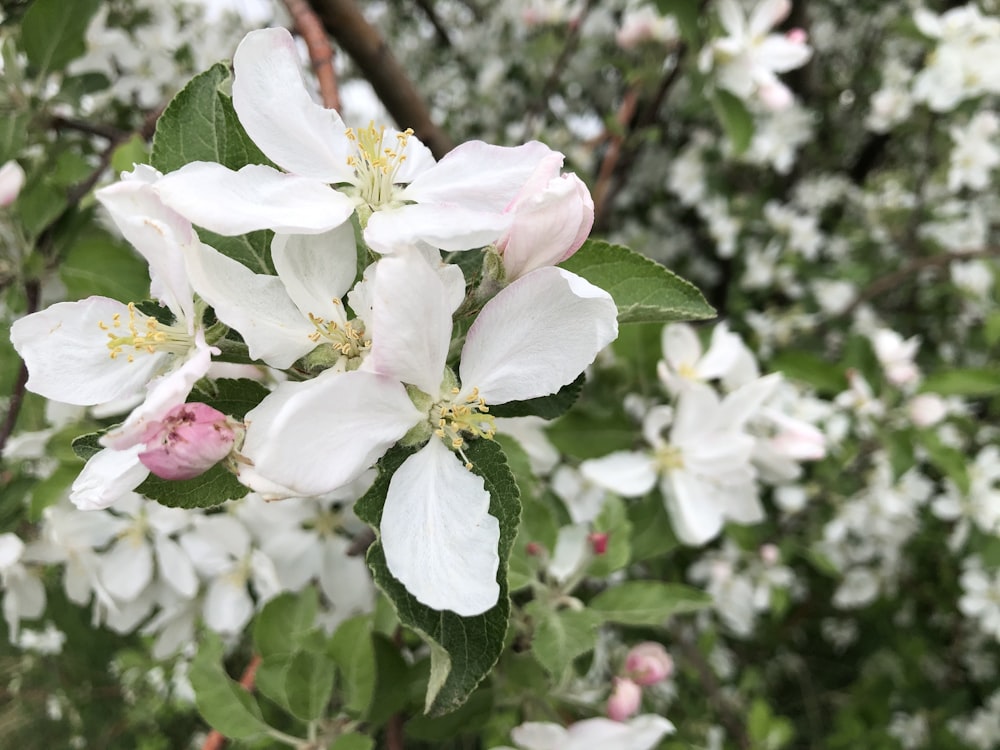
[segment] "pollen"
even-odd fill
[[[191,348],[192,338],[185,329],[179,327],[164,325],[154,318],[137,311],[133,302],[128,304],[128,321],[124,325],[120,313],[114,313],[110,325],[102,320],[97,323],[99,329],[106,332],[110,359],[116,360],[124,354],[127,362],[134,362],[137,354],[153,354],[159,351],[165,351],[177,354],[186,352]]]
[[[459,388],[451,388],[451,399],[439,402],[431,408],[430,419],[434,434],[442,440],[461,457],[467,469],[471,470],[472,464],[463,450],[467,446],[466,436],[492,440],[496,435],[495,418],[489,413],[489,407],[479,393],[478,388],[474,388],[465,398],[458,399]]]
[[[358,199],[369,206],[371,210],[376,210],[392,202],[396,177],[406,158],[405,152],[409,138],[413,133],[412,128],[396,134],[394,139],[388,137],[384,126],[376,127],[373,121],[367,127],[358,129],[348,128],[345,135],[356,147],[356,153],[347,158],[348,165],[354,169],[357,177]]]
[[[684,468],[684,462],[683,455],[680,449],[671,445],[665,445],[656,451],[655,458],[656,464],[665,474],[676,470],[680,470]]]
[[[364,324],[359,320],[347,321],[341,324],[336,321],[323,318],[310,312],[308,316],[315,330],[309,334],[309,339],[318,344],[322,342],[327,344],[340,354],[350,360],[361,357],[371,346],[371,340],[366,334]],[[333,299],[334,304],[340,307],[340,299]]]

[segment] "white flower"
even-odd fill
[[[637,8],[629,8],[624,11],[620,25],[615,35],[616,43],[622,48],[627,50],[632,49],[647,41],[655,41],[665,45],[675,43],[679,38],[679,31],[677,23],[673,15],[660,15],[652,5],[643,5]]]
[[[11,160],[0,166],[0,207],[9,206],[16,200],[24,184],[25,178],[25,174],[18,162]]]
[[[617,334],[616,307],[608,294],[573,274],[553,267],[541,268],[515,281],[487,303],[468,332],[462,351],[457,381],[444,371],[452,334],[452,313],[458,304],[437,271],[420,255],[412,252],[383,258],[375,269],[372,310],[372,348],[363,370],[340,374],[327,372],[307,383],[283,385],[247,415],[248,428],[242,452],[254,466],[241,469],[240,478],[251,487],[273,495],[317,496],[345,485],[370,467],[385,451],[415,427],[414,440],[430,438],[428,444],[405,460],[390,481],[380,531],[389,569],[419,601],[435,609],[449,609],[463,615],[480,614],[497,603],[498,520],[488,514],[490,497],[482,478],[464,468],[463,435],[490,438],[495,430],[486,406],[544,396],[571,382]],[[413,402],[403,384],[419,391]]]
[[[25,549],[24,542],[13,533],[0,534],[0,587],[4,592],[2,611],[8,630],[11,641],[16,642],[18,638],[19,624],[22,619],[30,619],[40,617],[44,611],[46,599],[45,590],[41,580],[21,562]]]
[[[511,737],[521,750],[596,750],[600,749],[629,750],[653,750],[663,737],[674,732],[674,725],[665,718],[650,714],[642,714],[624,723],[603,718],[586,719],[565,727],[553,723],[531,722],[520,725],[511,731]],[[508,748],[497,748],[494,750],[511,750]]]
[[[982,190],[988,187],[992,170],[1000,164],[1000,151],[993,142],[993,138],[1000,129],[1000,121],[993,112],[979,112],[969,122],[965,128],[954,126],[950,128],[950,135],[955,145],[951,152],[948,176],[948,188],[952,191],[957,191],[965,186],[975,190]]]
[[[741,387],[720,401],[714,390],[706,385],[693,383],[680,392],[675,416],[668,407],[656,407],[649,412],[643,426],[643,434],[653,450],[647,453],[620,451],[602,458],[582,462],[581,472],[588,479],[619,495],[638,498],[658,484],[677,536],[684,544],[701,545],[715,537],[727,520],[745,524],[758,523],[764,515],[755,484],[756,474],[750,461],[755,440],[742,429],[779,384],[781,376],[771,375]],[[661,432],[672,423],[669,439],[665,440]]]
[[[285,29],[276,28],[250,32],[240,44],[234,56],[233,106],[245,130],[266,156],[287,172],[262,165],[248,165],[235,172],[215,163],[193,162],[164,177],[156,187],[166,203],[200,226],[228,236],[264,228],[291,234],[321,233],[340,225],[358,208],[367,244],[378,253],[392,252],[397,244],[420,240],[449,251],[485,246],[497,240],[511,221],[503,212],[542,159],[554,152],[537,141],[515,148],[498,147],[475,141],[462,144],[435,165],[431,152],[407,131],[402,133],[374,127],[347,129],[337,113],[315,104],[305,87],[293,39]],[[331,186],[336,184],[348,186],[341,192]]]
[[[767,109],[778,110],[790,106],[794,96],[775,74],[789,71],[805,64],[813,52],[800,35],[767,34],[787,16],[791,8],[791,0],[760,0],[748,18],[735,0],[720,0],[718,8],[719,18],[728,36],[715,40],[701,52],[699,63],[703,71],[716,67],[718,85],[746,101],[757,96]]]
[[[673,392],[677,392],[691,382],[703,382],[723,377],[733,367],[745,346],[739,336],[730,332],[726,323],[722,322],[713,329],[710,345],[707,351],[703,351],[700,341],[693,327],[682,323],[676,323],[665,326],[661,335],[661,345],[664,358],[657,364],[657,372],[661,381]]]
[[[915,383],[920,377],[919,369],[913,360],[920,345],[920,339],[916,336],[904,340],[901,335],[890,329],[882,328],[875,331],[872,335],[872,343],[877,359],[882,366],[888,381],[894,385],[901,386]]]

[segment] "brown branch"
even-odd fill
[[[452,43],[446,28],[434,9],[431,0],[415,0],[415,4],[419,7],[427,17],[434,29],[439,46],[451,47]]]
[[[861,305],[895,289],[912,276],[926,270],[940,271],[947,268],[951,263],[969,260],[987,259],[1000,257],[1000,247],[993,247],[977,251],[964,253],[958,252],[941,254],[914,259],[897,270],[875,279],[863,289],[847,308],[833,317],[837,318],[850,316]]]
[[[67,117],[53,116],[49,125],[58,132],[65,130],[69,130],[97,136],[112,141],[123,141],[130,133],[114,126],[98,123],[94,123]]]
[[[333,64],[334,52],[319,18],[306,0],[283,0],[293,20],[296,30],[305,42],[309,51],[310,62],[318,80],[321,96],[325,107],[339,111],[341,107],[337,78]]]
[[[595,216],[605,216],[607,209],[606,202],[611,190],[611,183],[621,155],[622,146],[628,125],[634,117],[638,103],[638,94],[634,86],[626,90],[616,116],[619,131],[608,134],[608,145],[599,170],[593,193],[593,198],[595,206]]]
[[[240,679],[239,684],[250,693],[253,690],[256,672],[261,662],[261,657],[255,654],[244,671]],[[202,746],[201,750],[220,750],[224,747],[226,740],[225,736],[216,730],[212,730],[209,734]]]
[[[439,160],[455,146],[450,137],[431,120],[429,110],[410,79],[377,30],[368,23],[353,0],[309,0],[327,31],[358,66],[390,114],[401,128],[412,128],[415,134],[431,151]]]

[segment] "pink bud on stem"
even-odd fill
[[[642,642],[633,647],[627,654],[625,662],[625,673],[630,680],[641,686],[649,686],[667,679],[672,675],[674,667],[672,658],[663,646],[656,642]]]
[[[190,479],[203,473],[230,454],[236,439],[236,433],[232,422],[226,415],[203,403],[184,403],[173,408],[159,421],[152,423],[141,438],[147,449],[138,455],[140,460],[155,476],[172,480]]]

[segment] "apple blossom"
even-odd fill
[[[655,684],[669,678],[674,670],[673,660],[662,644],[650,641],[637,644],[630,649],[626,657],[624,668],[625,674],[634,682],[643,687]]]
[[[615,677],[613,683],[612,691],[607,703],[607,717],[613,720],[621,722],[637,714],[641,706],[642,694],[642,688],[635,682],[628,678]]]
[[[606,748],[617,750],[653,750],[663,737],[674,732],[674,725],[665,718],[651,714],[645,714],[634,717],[625,723],[603,718],[595,718],[579,721],[567,727],[545,722],[528,722],[511,730],[511,738],[523,750],[596,750]],[[508,748],[497,748],[494,750],[511,750]]]
[[[495,431],[488,405],[546,396],[572,381],[617,334],[616,307],[608,294],[575,275],[553,267],[538,269],[506,287],[485,305],[466,335],[457,378],[445,369],[452,333],[452,314],[459,301],[421,253],[409,252],[383,258],[375,267],[372,294],[372,347],[363,369],[344,373],[325,372],[310,382],[284,384],[247,415],[247,435],[241,453],[250,463],[239,465],[240,480],[267,496],[323,495],[359,477],[391,446],[406,436],[409,446],[430,441],[406,459],[390,480],[380,531],[389,569],[418,600],[430,607],[470,615],[484,612],[497,602],[499,524],[489,513],[489,496],[481,476],[469,471],[463,448],[468,437],[491,438]]]

